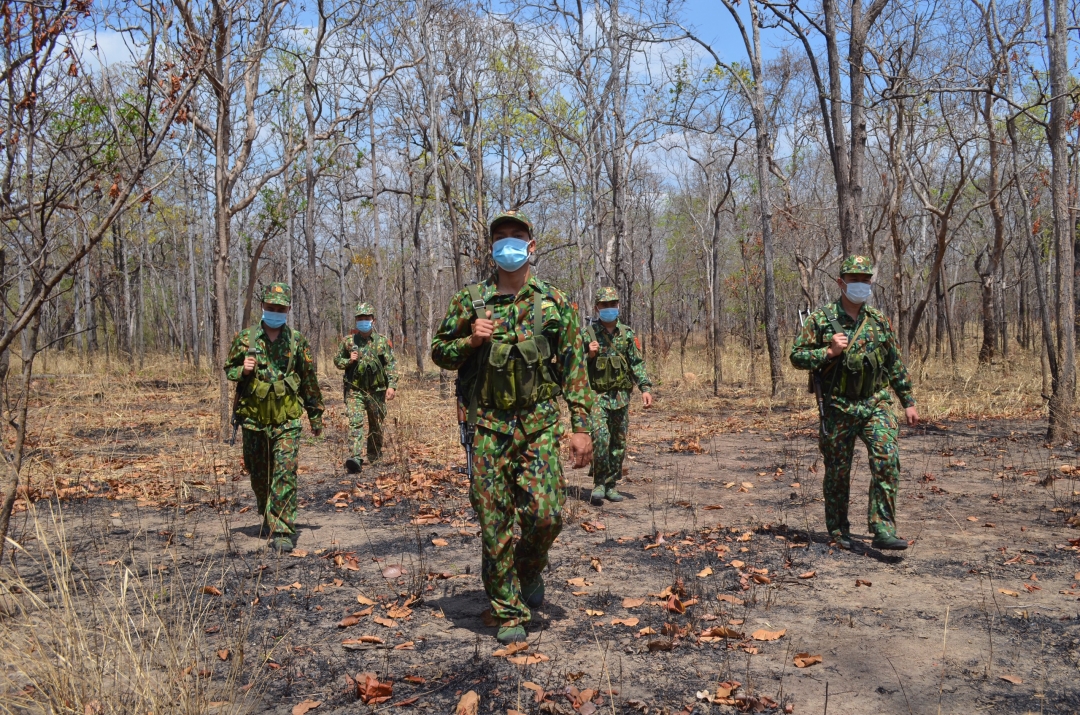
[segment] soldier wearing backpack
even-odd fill
[[[630,327],[619,321],[619,296],[613,287],[602,287],[597,291],[596,302],[597,318],[585,329],[588,352],[588,368],[591,385],[598,395],[598,404],[594,410],[593,453],[592,474],[595,486],[589,498],[593,505],[600,506],[605,498],[612,502],[621,502],[624,498],[616,489],[616,482],[621,478],[627,438],[630,395],[635,384],[641,392],[643,405],[646,409],[652,406],[651,384],[647,375],[639,341]]]
[[[470,500],[480,522],[482,545],[482,579],[491,604],[491,615],[500,623],[497,638],[502,644],[526,640],[524,625],[531,620],[530,608],[541,606],[545,591],[542,572],[547,564],[549,548],[561,529],[565,487],[559,455],[560,412],[556,397],[561,395],[569,407],[572,430],[570,447],[576,469],[591,462],[590,413],[597,399],[590,388],[578,312],[563,292],[530,274],[529,257],[537,247],[528,218],[519,211],[508,211],[496,216],[488,226],[497,273],[483,282],[460,291],[450,301],[448,312],[432,341],[431,360],[443,369],[459,371],[459,392],[474,450]],[[514,522],[520,522],[521,536],[514,544]]]
[[[364,443],[364,419],[366,414],[368,423],[367,452],[368,464],[380,461],[383,444],[382,426],[386,413],[386,402],[394,399],[398,377],[392,342],[374,330],[375,312],[371,303],[364,302],[357,305],[355,313],[356,329],[344,337],[334,361],[335,366],[344,372],[344,398],[350,426],[351,453],[344,465],[349,474],[360,473]]]
[[[240,331],[234,339],[224,368],[228,380],[238,383],[234,418],[243,429],[243,458],[264,524],[271,534],[273,548],[280,552],[292,551],[297,504],[297,467],[302,415],[306,412],[314,436],[320,436],[322,429],[323,402],[309,345],[305,337],[286,323],[291,304],[291,289],[287,283],[272,283],[264,290],[262,300],[263,315],[259,324]]]
[[[907,541],[896,536],[895,501],[899,478],[898,423],[891,406],[890,386],[899,398],[909,426],[917,426],[919,419],[911,382],[901,357],[898,342],[887,317],[882,312],[865,304],[872,292],[873,263],[865,256],[850,256],[843,261],[837,283],[841,291],[840,299],[810,314],[791,350],[790,359],[795,368],[810,370],[820,386],[822,414],[819,441],[825,467],[823,483],[827,531],[838,546],[848,550],[852,547],[848,514],[851,463],[856,437],[862,440],[867,448],[871,475],[867,523],[876,548],[899,550],[908,548]]]

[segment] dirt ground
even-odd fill
[[[302,701],[318,701],[317,714],[393,708],[450,713],[463,692],[477,691],[481,713],[705,712],[886,713],[1075,713],[1080,709],[1080,531],[1066,523],[1080,505],[1080,454],[1044,446],[1042,421],[940,422],[901,432],[903,478],[897,503],[900,535],[914,542],[907,552],[878,552],[865,532],[853,553],[830,547],[825,534],[815,415],[810,409],[733,412],[722,399],[690,417],[674,410],[662,387],[652,412],[634,406],[622,504],[591,507],[587,470],[569,470],[564,530],[551,551],[546,604],[533,615],[527,651],[496,657],[495,629],[485,623],[477,527],[467,499],[450,403],[433,382],[391,410],[389,462],[352,478],[343,473],[344,426],[337,386],[325,385],[330,417],[326,439],[302,445],[298,550],[283,557],[267,551],[237,447],[220,445],[193,426],[162,437],[168,413],[201,409],[184,385],[149,383],[139,388],[145,400],[171,406],[154,417],[124,411],[130,430],[98,423],[100,409],[82,412],[83,445],[40,446],[39,460],[70,476],[38,497],[61,495],[70,559],[89,579],[108,580],[125,567],[137,574],[164,574],[205,604],[204,633],[208,649],[241,648],[245,655],[237,683],[255,683],[248,691],[219,692],[218,713],[243,700],[257,712],[288,713]],[[852,486],[852,527],[864,532],[868,482],[865,452],[858,448]],[[71,467],[90,454],[115,461],[118,476],[76,479]],[[391,685],[390,699],[363,706],[354,679],[363,672]],[[172,474],[174,489],[138,485],[150,461]],[[35,540],[24,510],[11,537],[33,553]],[[236,656],[217,661],[203,677],[224,682]],[[27,584],[42,576],[26,558],[18,562]],[[439,423],[409,417],[424,409],[444,416]],[[202,454],[197,467],[178,454]],[[798,667],[808,654],[821,662]]]

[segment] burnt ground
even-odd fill
[[[392,458],[380,473],[368,467],[357,479],[342,472],[344,427],[339,415],[323,441],[305,440],[302,450],[298,551],[285,557],[266,550],[237,447],[223,449],[204,479],[185,479],[170,500],[74,498],[62,502],[71,561],[91,579],[108,582],[126,565],[135,575],[154,576],[202,606],[206,648],[246,653],[238,682],[255,683],[249,692],[219,692],[221,713],[243,700],[257,712],[286,713],[303,700],[320,701],[316,715],[403,706],[427,712],[450,712],[462,693],[472,689],[480,695],[480,712],[733,712],[737,709],[827,713],[1076,713],[1080,692],[1080,531],[1066,523],[1080,504],[1079,455],[1071,449],[1050,450],[1042,443],[1043,424],[1029,420],[940,423],[902,431],[902,480],[898,505],[900,534],[914,542],[908,552],[878,552],[863,531],[868,484],[865,451],[858,447],[852,487],[852,526],[861,538],[853,553],[832,548],[825,535],[814,415],[808,411],[730,418],[728,413],[681,416],[667,410],[662,389],[654,412],[634,408],[623,503],[594,508],[585,501],[590,484],[585,470],[569,470],[565,528],[551,552],[546,603],[534,616],[524,665],[496,656],[495,629],[485,623],[477,529],[456,454],[438,449],[410,449],[408,404],[391,411]],[[351,678],[364,671],[392,684],[392,698],[378,705],[360,705]],[[204,678],[223,680],[236,663],[210,658]],[[24,512],[12,536],[33,553],[35,541]],[[43,577],[25,557],[19,571],[31,586]],[[800,652],[821,656],[821,662],[799,669],[793,661]],[[715,697],[736,681],[733,705]],[[424,429],[455,430],[447,402],[445,423]],[[130,438],[146,448],[146,434]],[[441,406],[433,386],[428,400]],[[338,625],[352,613],[355,625]]]

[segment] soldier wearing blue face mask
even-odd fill
[[[291,551],[294,545],[297,502],[297,470],[302,416],[306,411],[313,434],[319,436],[322,430],[323,403],[309,344],[299,331],[286,325],[291,304],[291,287],[285,283],[271,283],[263,292],[261,321],[254,326],[240,331],[234,339],[224,368],[228,380],[238,383],[234,420],[243,430],[243,458],[263,521],[263,527],[272,536],[271,546],[279,552]]]
[[[605,287],[598,289],[596,304],[598,318],[586,327],[587,352],[590,381],[599,398],[593,412],[593,459],[591,471],[595,485],[590,497],[591,504],[601,505],[605,498],[612,502],[620,502],[625,498],[616,490],[616,483],[621,477],[628,432],[628,414],[631,390],[636,385],[641,392],[643,405],[646,409],[652,406],[651,384],[646,371],[640,343],[629,326],[619,321],[619,299],[615,288]]]
[[[850,256],[843,261],[837,283],[841,293],[840,299],[810,314],[792,348],[790,359],[795,368],[810,370],[822,403],[819,440],[825,468],[823,483],[826,526],[833,541],[843,549],[853,548],[848,515],[851,462],[856,439],[861,439],[867,447],[871,475],[867,522],[877,549],[905,550],[909,543],[896,535],[895,502],[899,479],[898,421],[891,404],[890,388],[898,395],[908,426],[918,425],[919,417],[909,377],[901,357],[898,341],[885,314],[866,304],[872,295],[873,263],[865,256]]]
[[[392,342],[374,330],[375,312],[372,303],[362,302],[355,308],[355,330],[343,338],[334,361],[335,366],[344,372],[344,397],[350,428],[351,454],[345,461],[345,470],[351,474],[361,472],[362,455],[365,445],[364,420],[366,415],[368,426],[366,448],[368,463],[373,464],[381,458],[383,443],[383,423],[386,413],[386,403],[395,398],[398,377]]]

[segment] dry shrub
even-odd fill
[[[70,713],[96,715],[116,713],[238,714],[253,711],[260,685],[242,689],[245,625],[235,629],[235,642],[228,643],[226,660],[206,643],[205,633],[216,596],[205,572],[190,582],[179,568],[160,569],[158,562],[139,565],[106,563],[99,569],[77,568],[71,557],[60,510],[39,517],[38,508],[30,507],[34,537],[21,545],[9,540],[19,568],[0,573],[0,660],[6,665],[0,672],[0,713]],[[246,624],[249,613],[231,614]]]

